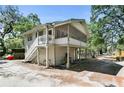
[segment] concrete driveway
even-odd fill
[[[32,70],[28,68],[24,67],[21,65],[20,65],[13,61],[0,61],[0,86],[2,86],[3,88],[3,86],[7,87],[11,86],[12,87],[24,87],[28,86],[26,87],[34,86],[32,87],[41,86],[58,86],[58,85],[60,82],[61,81],[50,77],[48,77],[43,75],[37,71],[36,70]]]
[[[86,69],[79,72],[77,71],[68,70],[64,69],[63,70],[59,69],[49,68],[51,69],[45,69],[41,66],[39,66],[35,64],[26,63],[22,63],[22,61],[15,60],[11,61],[6,61],[2,60],[4,61],[0,61],[0,87],[61,87],[73,87],[77,86],[84,87],[113,87],[124,86],[124,77],[116,76],[117,75],[104,74],[100,72],[90,71],[86,71]]]

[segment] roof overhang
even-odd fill
[[[51,24],[50,28],[54,26],[54,27],[58,27],[63,25],[70,24],[77,29],[86,35],[89,36],[89,34],[86,23],[85,24],[85,20],[66,20],[68,21],[64,21],[60,23],[56,24],[53,23],[55,22],[51,23]],[[46,26],[48,23],[47,24],[39,25],[35,27],[31,30],[27,31],[28,32],[23,33],[23,35],[27,35],[38,31],[46,28]]]

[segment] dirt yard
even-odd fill
[[[49,86],[52,87],[60,87],[58,86],[65,87],[73,87],[77,86],[84,87],[113,87],[124,86],[124,76],[122,75],[124,71],[122,63],[120,65],[119,63],[117,64],[113,62],[106,62],[98,60],[82,60],[81,62],[71,65],[71,67],[69,70],[63,69],[53,69],[55,68],[48,69],[44,69],[44,67],[43,66],[39,66],[35,64],[23,63],[22,62],[22,61],[15,60],[13,61],[9,61],[1,60],[0,63],[0,86],[3,87],[38,87],[36,86],[43,87]],[[118,73],[121,73],[119,76]]]

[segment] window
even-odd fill
[[[37,33],[36,32],[35,37],[37,37]]]
[[[66,37],[67,35],[68,34],[64,31],[60,30],[56,30],[56,37],[59,38]]]
[[[28,41],[32,41],[32,35],[29,35],[28,37]]]
[[[52,30],[49,30],[48,33],[48,35],[52,35]]]
[[[42,36],[43,35],[43,31],[40,31],[39,34],[39,36]]]
[[[56,30],[56,38],[59,38],[60,36],[60,31],[58,30]]]

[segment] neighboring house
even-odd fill
[[[70,62],[77,59],[77,52],[76,54],[77,49],[81,48],[86,47],[87,37],[89,35],[85,21],[86,20],[80,19],[69,19],[71,20],[52,22],[54,23],[48,23],[43,25],[39,25],[34,28],[31,30],[24,33],[25,43],[25,47],[26,51],[25,56],[25,61],[31,61],[39,64],[46,65],[46,67],[52,66],[56,66],[62,64],[66,62],[66,67],[69,68],[70,64]]]

